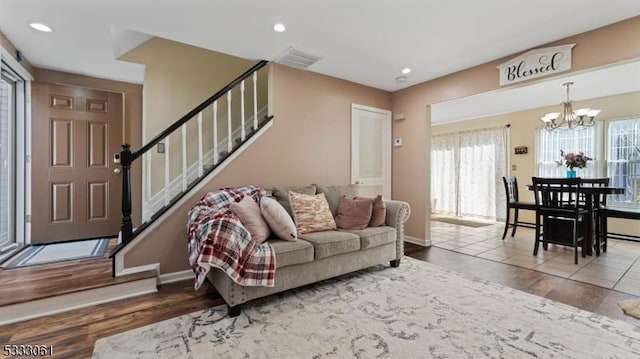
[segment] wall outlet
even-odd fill
[[[516,171],[516,165],[514,164],[512,164],[511,169],[512,171]]]
[[[157,153],[164,153],[165,151],[165,144],[161,142],[157,144]]]

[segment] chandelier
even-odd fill
[[[572,129],[578,127],[578,126],[589,127],[594,125],[594,118],[599,114],[601,110],[597,109],[583,108],[573,111],[572,106],[573,101],[569,97],[569,89],[573,82],[568,82],[561,85],[566,86],[566,98],[564,102],[562,102],[562,112],[555,112],[547,113],[539,119],[545,124],[545,129],[549,131],[561,128],[566,129]]]

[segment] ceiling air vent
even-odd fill
[[[306,69],[320,59],[320,57],[289,47],[282,55],[281,54],[275,62],[285,65],[301,69]]]

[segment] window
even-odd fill
[[[635,206],[640,207],[640,118],[630,118],[618,120],[598,121],[594,127],[567,130],[546,131],[542,127],[538,131],[537,145],[538,151],[538,176],[545,177],[564,177],[567,169],[563,166],[558,166],[557,161],[561,160],[560,150],[575,152],[583,152],[590,157],[594,158],[585,169],[578,169],[578,176],[591,178],[604,177],[609,177],[612,186],[625,188],[625,194],[621,195],[610,196],[609,204],[616,206]]]
[[[640,206],[640,118],[619,120],[609,122],[608,127],[607,173],[612,185],[617,187],[621,187],[625,189],[625,194],[612,196],[612,204],[634,206]]]

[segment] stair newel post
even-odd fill
[[[122,243],[128,243],[132,237],[132,229],[131,210],[132,206],[131,199],[131,187],[130,170],[132,162],[132,154],[130,150],[130,145],[126,143],[122,145],[122,149],[120,153],[120,162],[122,169],[122,221],[121,225]]]

